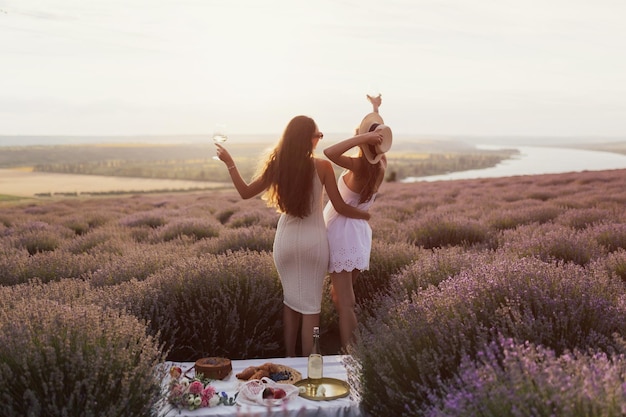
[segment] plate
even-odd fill
[[[314,383],[310,378],[303,379],[293,384],[298,387],[303,387],[305,388],[304,392],[300,391],[300,396],[307,399],[317,401],[328,401],[348,396],[350,392],[350,385],[345,381],[333,378],[324,377],[320,380],[316,380]],[[316,395],[320,385],[322,385],[325,392],[325,396],[318,396]]]

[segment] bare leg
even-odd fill
[[[302,314],[302,335],[301,333],[302,352],[303,356],[308,356],[311,352],[313,344],[313,327],[319,327],[320,319],[320,314]]]
[[[286,305],[284,305],[283,310],[284,334],[284,340],[286,351],[286,357],[296,357],[296,343],[301,314],[292,309]],[[312,334],[312,328],[311,331]]]
[[[332,287],[332,297],[334,304],[339,316],[339,324],[341,344],[344,349],[354,341],[354,332],[357,326],[357,321],[355,311],[355,298],[353,288],[353,273],[344,271],[339,273],[331,273],[330,276]]]
[[[352,282],[353,288],[355,284],[358,277],[360,273],[360,271],[356,269],[352,271]]]

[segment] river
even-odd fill
[[[520,154],[511,159],[506,160],[491,168],[454,172],[448,174],[406,178],[401,182],[437,181],[505,177],[514,176],[619,169],[626,169],[626,155],[608,152],[552,147],[477,145],[481,149],[518,149]],[[134,192],[164,190],[177,190],[205,188],[224,188],[224,183],[217,183],[139,178],[108,177],[31,172],[25,172],[18,170],[0,169],[0,194],[23,196],[33,196],[39,194],[102,192]]]
[[[434,181],[505,177],[525,175],[539,175],[571,172],[594,171],[618,169],[626,169],[626,155],[609,152],[565,148],[549,147],[519,146],[513,145],[504,147],[492,145],[478,145],[477,148],[493,150],[502,149],[515,149],[519,150],[519,155],[503,161],[494,167],[456,172],[446,174],[421,177],[410,177],[403,180],[403,182]]]

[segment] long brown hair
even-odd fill
[[[263,196],[269,205],[275,207],[281,212],[302,218],[308,215],[311,209],[310,204],[312,198],[313,180],[315,169],[313,155],[313,138],[316,128],[314,120],[306,116],[296,116],[287,125],[280,140],[268,157],[261,171],[260,176],[269,182],[270,186]]]
[[[372,164],[368,161],[360,147],[358,157],[362,160],[360,172],[355,172],[355,177],[358,179],[365,178],[366,182],[360,192],[360,198],[359,203],[363,203],[369,201],[377,190],[376,189],[377,181],[380,174],[380,170],[382,169],[381,160],[379,160],[376,164]]]

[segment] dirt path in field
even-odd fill
[[[63,174],[34,172],[27,172],[9,169],[0,169],[0,194],[17,196],[30,197],[40,194],[87,193],[122,192],[134,192],[168,190],[186,190],[228,187],[232,185],[219,182],[210,182],[179,180],[133,178]]]

